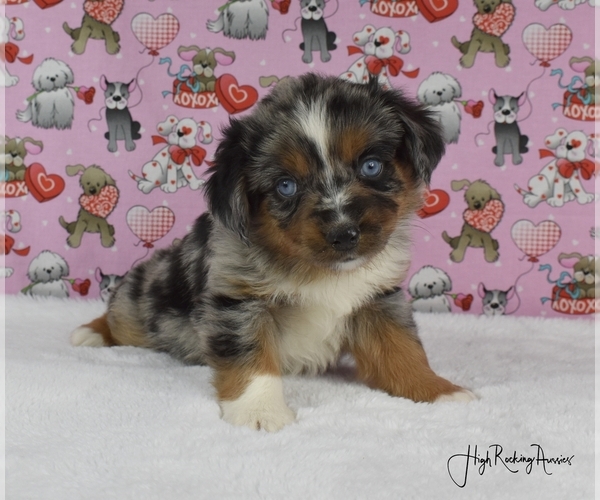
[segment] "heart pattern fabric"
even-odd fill
[[[93,215],[102,218],[106,218],[114,209],[118,201],[119,193],[115,186],[108,185],[103,187],[98,195],[81,195],[79,199],[80,206],[85,210]]]
[[[472,210],[468,209],[464,211],[463,218],[467,224],[483,232],[489,233],[499,224],[504,212],[504,204],[499,200],[489,200],[482,210]]]
[[[33,163],[27,168],[25,176],[25,181],[30,193],[39,202],[46,202],[55,198],[64,190],[65,184],[64,180],[57,174],[47,174],[45,169],[40,163]]]
[[[476,27],[485,33],[495,36],[500,37],[505,33],[512,24],[515,14],[515,10],[512,4],[506,3],[501,3],[492,13],[486,14],[481,14],[477,13],[473,18],[473,22]]]
[[[222,105],[231,115],[248,109],[256,103],[258,99],[258,92],[253,87],[246,85],[239,86],[237,79],[232,75],[227,74],[220,76],[216,83],[215,91],[219,100]]]

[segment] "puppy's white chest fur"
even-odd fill
[[[283,307],[277,311],[276,320],[279,330],[279,350],[282,372],[290,374],[297,374],[302,372],[315,373],[325,368],[337,358],[346,331],[345,318],[322,306],[314,306],[304,307]]]
[[[290,283],[280,283],[283,294],[290,298],[290,303],[275,310],[273,314],[279,330],[279,351],[282,369],[286,373],[297,374],[301,372],[315,373],[324,369],[336,360],[348,334],[348,320],[353,313],[367,303],[383,289],[395,285],[398,278],[403,275],[408,264],[401,249],[396,247],[391,251],[384,251],[369,264],[359,268],[307,284],[296,286]]]

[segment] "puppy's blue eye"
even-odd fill
[[[279,181],[277,185],[277,189],[280,194],[285,197],[291,197],[296,193],[297,189],[297,185],[295,181],[288,178],[286,178]]]
[[[370,159],[365,161],[362,165],[360,174],[365,177],[375,177],[380,174],[383,168],[382,163],[378,160]]]

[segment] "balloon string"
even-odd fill
[[[145,259],[148,255],[150,251],[150,247],[146,247],[146,251],[145,255],[144,255],[133,262],[130,268],[131,269],[133,269],[137,264],[139,262]],[[141,239],[138,243],[134,244],[134,246],[138,247],[140,243],[142,243]]]

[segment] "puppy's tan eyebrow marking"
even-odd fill
[[[301,150],[294,145],[289,145],[281,155],[281,160],[282,166],[297,178],[302,178],[308,176],[310,173],[310,168],[308,160]]]
[[[369,133],[366,129],[360,127],[356,127],[345,130],[343,129],[331,137],[330,142],[330,148],[333,158],[337,161],[341,160],[345,164],[352,164],[367,148],[372,139]]]

